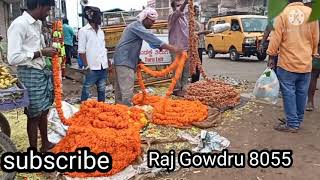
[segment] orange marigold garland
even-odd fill
[[[188,8],[189,16],[189,46],[190,56],[189,54],[190,60],[190,73],[191,75],[195,74],[197,68],[198,68],[202,76],[206,79],[207,79],[207,76],[201,64],[200,58],[199,57],[198,48],[199,38],[198,34],[195,33],[195,29],[196,23],[195,18],[194,5],[193,0],[189,0],[189,10]]]
[[[186,126],[190,125],[194,122],[198,122],[206,119],[208,115],[208,107],[202,104],[198,101],[172,100],[168,98],[172,93],[176,84],[180,77],[182,73],[184,66],[185,62],[187,59],[187,55],[188,54],[184,53],[177,57],[172,66],[170,66],[166,69],[160,72],[157,72],[150,69],[143,65],[139,65],[137,73],[138,81],[140,86],[142,90],[142,93],[138,94],[133,97],[133,103],[136,105],[149,105],[153,106],[153,115],[152,122],[156,124],[163,125]],[[141,68],[147,73],[155,77],[164,76],[171,71],[175,70],[175,75],[172,79],[172,82],[169,87],[165,97],[153,96],[146,94],[145,87],[142,79]]]
[[[110,105],[95,101],[88,101],[81,104],[80,111],[70,118],[68,122],[70,126],[67,133],[66,137],[61,140],[55,147],[53,150],[54,153],[65,152],[75,152],[76,148],[89,147],[92,152],[98,154],[101,152],[108,152],[112,158],[112,170],[106,173],[101,173],[97,171],[93,173],[80,173],[76,172],[72,173],[67,173],[68,176],[75,177],[94,177],[111,176],[121,171],[130,164],[132,164],[141,153],[141,142],[139,130],[142,128],[146,120],[142,110],[121,105]]]
[[[164,99],[158,103],[154,106],[153,117],[152,122],[156,124],[163,125],[189,126],[190,125],[194,122],[199,122],[205,120],[208,116],[208,107],[204,105],[199,101],[177,100],[168,99]],[[162,108],[165,107],[165,109]]]
[[[102,173],[97,171],[92,173],[81,173],[75,172],[66,174],[72,177],[96,177],[113,175],[121,171],[133,162],[141,153],[141,143],[139,130],[147,124],[147,120],[145,115],[142,110],[121,105],[110,105],[94,101],[88,101],[82,104],[79,111],[75,115],[68,119],[65,118],[62,108],[62,85],[60,59],[61,52],[52,57],[52,63],[54,82],[55,104],[60,120],[61,118],[62,123],[69,126],[67,134],[53,149],[53,153],[66,152],[74,152],[78,148],[89,147],[92,152],[98,154],[102,152],[108,152],[112,158],[112,170],[106,173]],[[58,46],[61,41],[60,34],[56,32],[54,40]],[[56,29],[60,25],[59,21],[54,23],[54,28]]]
[[[61,50],[61,45],[62,41],[61,32],[59,32],[59,29],[61,29],[61,22],[59,21],[55,21],[53,27],[53,44],[58,48],[59,52],[58,54],[55,54],[52,58],[52,66],[53,74],[54,88],[55,106],[56,108],[60,119],[63,123],[64,124],[68,124],[63,112],[62,107],[62,97],[63,95],[62,88],[61,71],[61,67],[59,62],[61,57],[60,57],[63,53],[60,52]]]

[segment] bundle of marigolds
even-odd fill
[[[147,94],[145,99],[147,100],[142,104],[134,104],[137,105],[142,105],[149,104],[153,107],[152,118],[152,123],[160,125],[171,125],[180,127],[193,125],[191,124],[195,122],[200,122],[204,120],[208,117],[208,106],[204,105],[199,101],[178,100],[174,100],[167,98],[156,96],[152,96]],[[133,101],[135,103],[139,103],[142,96],[142,94],[138,94],[134,96]]]
[[[202,121],[206,119],[208,115],[208,107],[203,105],[198,101],[172,100],[168,98],[172,93],[175,86],[177,82],[181,76],[185,62],[187,58],[187,53],[184,52],[180,55],[176,57],[175,61],[168,67],[160,71],[155,71],[142,64],[138,65],[137,75],[138,81],[142,91],[142,93],[138,94],[133,97],[133,101],[134,105],[150,105],[153,107],[152,118],[152,122],[156,124],[162,125],[185,126],[191,125],[193,122],[197,122]],[[165,97],[153,96],[147,94],[146,92],[144,83],[142,77],[142,70],[146,73],[154,77],[162,77],[171,72],[175,71],[175,75],[172,79],[172,82],[169,87]]]
[[[235,88],[230,85],[226,84],[226,83],[215,80],[208,80],[206,81],[202,81],[192,84],[188,87],[187,91],[184,97],[189,100],[198,100],[202,102],[204,104],[208,105],[212,107],[221,109],[234,107],[240,103],[240,94]]]
[[[54,153],[65,152],[75,152],[76,148],[89,147],[92,152],[98,154],[102,152],[106,152],[110,154],[112,158],[112,170],[107,173],[102,173],[97,171],[93,173],[80,173],[76,172],[72,173],[67,173],[68,176],[75,177],[93,177],[110,176],[119,172],[135,161],[137,157],[141,154],[141,143],[139,130],[142,127],[146,120],[142,110],[135,108],[130,109],[126,106],[118,105],[110,105],[94,101],[87,101],[82,104],[78,113],[77,113],[71,118],[67,120],[66,124],[70,126],[66,136],[56,146],[53,150]]]

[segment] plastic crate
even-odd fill
[[[29,104],[29,99],[28,92],[24,85],[18,79],[17,84],[17,85],[19,89],[13,90],[1,90],[0,88],[0,94],[4,93],[8,94],[12,94],[13,95],[19,93],[23,94],[21,96],[23,97],[15,99],[13,98],[4,100],[0,100],[0,111],[9,111],[18,108],[27,107]]]

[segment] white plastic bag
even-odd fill
[[[254,89],[253,94],[256,100],[257,100],[273,104],[276,104],[278,100],[279,90],[280,88],[278,79],[273,69],[267,68],[260,77],[257,81]]]
[[[61,121],[58,115],[56,108],[52,108],[49,113],[48,116],[48,125],[49,123],[48,132],[48,138],[50,142],[54,143],[58,143],[66,134],[68,127],[69,126],[65,126]],[[70,104],[64,101],[62,103],[62,109],[66,118],[69,118],[79,111],[77,108]]]

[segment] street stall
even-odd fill
[[[61,67],[59,66],[58,55],[53,58],[53,68],[55,92],[55,103],[56,111],[61,123],[68,127],[66,131],[65,136],[60,139],[53,150],[54,153],[67,152],[75,152],[78,148],[89,147],[92,152],[98,154],[102,152],[107,152],[111,155],[113,164],[112,170],[105,173],[96,171],[89,173],[74,172],[63,174],[68,178],[111,177],[118,176],[118,179],[130,179],[119,175],[134,165],[143,168],[143,154],[149,149],[151,145],[159,143],[187,142],[191,139],[188,133],[182,134],[176,139],[154,139],[142,134],[151,126],[161,126],[169,130],[178,129],[188,129],[192,130],[196,127],[199,134],[201,129],[205,129],[216,126],[221,118],[219,110],[215,107],[221,107],[227,105],[228,107],[235,106],[240,102],[239,93],[229,85],[212,80],[207,77],[200,63],[199,57],[197,53],[197,39],[194,28],[195,24],[193,16],[193,1],[189,0],[190,23],[190,54],[184,53],[176,57],[172,63],[169,59],[164,58],[159,62],[167,65],[160,69],[153,68],[152,65],[157,65],[157,59],[150,59],[148,55],[161,53],[144,43],[143,47],[152,49],[153,50],[142,50],[142,61],[151,63],[150,64],[140,63],[137,72],[137,83],[141,89],[141,93],[136,94],[133,99],[134,107],[129,107],[122,105],[113,105],[95,101],[93,100],[82,103],[79,110],[69,118],[65,116],[63,104],[61,81],[59,75],[61,71]],[[214,108],[207,106],[213,103],[202,103],[201,99],[197,99],[197,95],[193,94],[193,99],[172,99],[171,95],[178,79],[180,78],[183,68],[188,56],[191,57],[191,67],[194,73],[196,66],[200,69],[205,79],[202,83],[207,86],[206,91],[220,91],[215,93],[224,93],[224,89],[231,92],[223,97],[214,96],[220,101],[210,100],[214,101]],[[165,96],[152,95],[147,92],[146,81],[149,77],[156,78],[161,78],[166,77],[175,71],[175,75],[170,77],[168,81],[170,84],[166,92]],[[230,142],[226,139],[213,132],[203,131],[203,139],[195,140],[200,143],[205,141],[215,143],[215,147],[208,144],[206,151],[214,150],[216,148],[221,150],[228,147]],[[210,94],[200,94],[198,96],[210,96]],[[218,84],[220,86],[216,89],[212,88]],[[137,171],[132,174],[137,176]],[[164,51],[163,55],[168,55]],[[199,151],[207,146],[203,146]],[[163,36],[164,39],[168,37]],[[213,82],[217,83],[212,85]]]
[[[113,9],[102,13],[103,19],[102,29],[105,35],[106,48],[108,51],[108,58],[112,65],[113,59],[113,55],[116,47],[119,41],[126,26],[136,19],[136,15],[141,11],[123,11],[120,9]],[[144,40],[141,51],[140,58],[142,62],[156,70],[160,70],[168,66],[172,61],[169,52],[165,50],[161,51],[154,49],[148,44]],[[149,29],[156,34],[156,36],[165,42],[168,42],[167,20],[159,20]],[[71,79],[75,80],[80,83],[84,82],[83,81],[83,76],[84,72],[77,66],[73,66],[66,70],[66,76]],[[144,73],[146,84],[151,85],[167,83],[171,77],[171,74],[167,76],[160,78],[156,78],[148,76]],[[108,84],[113,84],[114,76],[113,71],[108,71]],[[138,84],[136,81],[136,88]]]
[[[18,79],[15,75],[11,75],[9,69],[4,65],[0,65],[0,131],[0,149],[1,154],[9,152],[13,152],[11,153],[17,152],[16,146],[10,138],[11,136],[11,128],[9,123],[6,117],[2,113],[21,108],[28,106],[29,102],[27,90],[24,86]],[[0,177],[2,179],[13,179],[17,173],[13,172],[9,173],[1,172]]]

